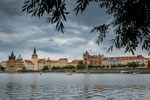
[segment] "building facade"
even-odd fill
[[[35,71],[39,70],[38,63],[38,55],[36,53],[36,48],[34,48],[33,55],[32,56],[32,60],[31,60],[34,65],[34,71]]]
[[[24,65],[26,69],[26,70],[33,71],[34,71],[34,63],[33,65],[32,61],[28,60],[24,60]]]
[[[72,62],[68,63],[68,66],[72,66],[77,67],[78,63],[79,62],[84,60],[73,60]]]
[[[119,64],[123,65],[127,65],[128,63],[135,62],[139,64],[140,66],[144,67],[148,67],[148,59],[143,57],[142,55],[137,55],[139,56],[134,56],[120,57],[107,57],[103,58],[102,64],[105,66],[119,65]]]
[[[148,67],[150,67],[150,58],[148,58]]]
[[[60,66],[59,64],[60,67],[68,66],[68,59],[66,58],[60,58],[59,61]]]
[[[22,58],[20,54],[16,60],[16,55],[15,57],[13,52],[12,51],[11,56],[9,56],[9,59],[6,63],[6,72],[19,72],[17,71],[22,70],[23,66],[24,68],[24,63]]]
[[[44,59],[38,59],[38,70],[41,70],[45,67],[43,66],[48,66],[47,63],[48,62]]]
[[[144,67],[148,67],[148,59],[142,56],[143,55],[134,56],[120,57],[105,57],[105,56],[100,54],[98,55],[91,55],[86,51],[83,55],[83,62],[87,67],[88,65],[95,66],[107,66],[111,67],[113,65],[127,65],[128,63],[135,62],[139,64],[140,66]],[[149,62],[150,64],[150,61]]]
[[[7,61],[2,61],[0,64],[2,66],[5,68],[6,68],[6,65]]]
[[[102,66],[102,61],[104,57],[105,56],[100,54],[98,55],[91,55],[86,51],[83,55],[83,64],[85,64],[87,68],[88,65],[97,66]]]

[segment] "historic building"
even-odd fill
[[[105,56],[100,54],[98,55],[88,55],[90,54],[86,51],[83,55],[83,64],[85,64],[87,68],[88,65],[97,66],[102,66],[102,60],[104,57]]]
[[[2,66],[5,68],[6,66],[7,61],[2,61],[0,64]]]
[[[24,68],[24,63],[22,58],[20,54],[17,58],[16,60],[16,57],[12,51],[11,56],[9,56],[9,59],[6,63],[6,72],[19,72],[17,71],[22,70],[23,66]]]
[[[73,61],[68,63],[68,66],[72,66],[77,67],[78,63],[79,62],[84,60],[73,60]]]
[[[103,59],[103,65],[108,66],[116,65],[120,64],[123,65],[127,65],[128,63],[135,62],[142,66],[143,67],[148,67],[148,59],[143,57],[142,55],[137,55],[139,56],[134,56],[120,57],[107,57]]]
[[[24,65],[26,69],[26,70],[33,71],[34,69],[34,63],[33,65],[32,61],[28,60],[24,60]]]
[[[49,57],[46,61],[46,59],[38,59],[37,62],[38,60],[37,66],[38,70],[41,70],[45,67],[43,66],[47,66],[50,70],[52,67],[61,67],[68,66],[68,59],[66,58],[61,58],[58,60],[50,60]]]
[[[107,66],[117,65],[122,64],[122,60],[121,57],[105,57],[104,59],[103,57],[102,65]]]
[[[61,58],[58,60],[50,60],[48,57],[48,60],[44,59],[38,59],[38,55],[36,53],[36,48],[34,48],[33,55],[32,56],[32,60],[31,60],[34,65],[34,71],[42,70],[44,66],[48,66],[49,70],[50,69],[55,66],[56,67],[61,67],[68,66],[68,59],[66,58]]]
[[[68,66],[68,59],[66,58],[60,58],[59,61],[60,67]]]
[[[46,59],[38,59],[38,56],[36,52],[36,48],[34,48],[31,60],[23,60],[23,59],[20,54],[17,58],[17,59],[13,52],[11,54],[9,57],[8,61],[5,61],[1,62],[1,65],[5,67],[6,67],[6,72],[16,72],[22,70],[25,66],[26,70],[32,70],[37,71],[42,70],[44,66],[48,66],[49,70],[50,69],[53,67],[60,67],[69,66],[73,66],[77,67],[78,62],[82,60],[73,60],[73,61],[68,63],[68,59],[66,58],[61,58],[58,60],[50,60],[49,57],[46,61]],[[137,62],[140,66],[144,67],[148,67],[148,59],[143,57],[142,55],[126,57],[105,57],[105,56],[101,54],[95,55],[90,55],[87,51],[83,54],[83,64],[85,64],[87,68],[88,66],[89,65],[102,67],[100,66],[107,66],[111,67],[113,65],[126,65],[131,62]]]
[[[60,65],[59,60],[52,60],[48,61],[48,62],[50,66],[50,70],[52,67],[60,67]]]
[[[32,59],[30,60],[23,60],[20,54],[17,58],[16,60],[16,57],[12,51],[11,56],[9,56],[9,60],[4,63],[5,62],[1,63],[2,66],[3,64],[5,68],[6,66],[6,71],[9,72],[16,72],[23,69],[24,66],[26,69],[27,70],[32,70],[37,71],[42,70],[44,66],[48,66],[49,70],[50,69],[55,66],[56,67],[61,67],[68,66],[68,59],[66,58],[61,58],[58,60],[53,60],[47,59],[49,60],[43,59],[38,59],[38,56],[36,52],[36,48],[34,48],[32,56]]]
[[[48,66],[47,63],[48,62],[44,59],[38,59],[38,67],[39,69],[37,70],[42,70],[44,66]]]
[[[35,71],[39,70],[38,63],[38,55],[36,53],[36,48],[34,48],[33,55],[32,56],[32,60],[31,60],[34,65],[34,69]]]
[[[83,62],[86,66],[90,65],[95,66],[107,66],[111,67],[113,65],[119,65],[119,64],[123,65],[127,65],[127,64],[132,62],[136,62],[143,67],[148,67],[148,59],[143,57],[142,55],[134,56],[120,57],[106,57],[103,55],[98,54],[100,55],[91,55],[86,51],[83,55]]]
[[[150,58],[148,58],[148,67],[150,67]]]
[[[50,69],[53,67],[61,67],[68,66],[68,59],[66,58],[61,58],[58,60],[50,60],[48,57],[48,61],[47,59],[46,64],[49,68]]]

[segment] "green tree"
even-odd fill
[[[114,27],[113,33],[115,34],[115,38],[110,40],[112,44],[108,50],[108,51],[112,51],[114,46],[119,49],[122,48],[126,48],[125,52],[132,52],[134,55],[134,52],[140,43],[142,45],[142,49],[144,49],[148,51],[150,50],[150,23],[150,5],[149,0],[77,0],[75,5],[77,5],[74,10],[77,16],[78,15],[80,11],[81,13],[84,12],[87,7],[93,2],[97,3],[98,4],[100,8],[106,8],[106,13],[114,18],[111,23],[105,23],[101,25],[95,27],[90,31],[93,32],[98,31],[99,33],[97,44],[101,43],[107,35],[109,31],[108,31],[110,27]],[[69,13],[67,8],[66,10],[67,0],[25,0],[22,10],[32,14],[32,16],[36,16],[40,17],[48,13],[49,17],[48,19],[47,17],[48,22],[49,22],[56,25],[56,30],[59,31],[63,32],[64,28],[63,22],[67,21],[66,17]]]
[[[94,67],[95,66],[89,65],[88,64],[88,69],[93,69]]]
[[[83,61],[79,61],[77,65],[77,69],[85,69],[86,68],[84,64],[83,65]]]
[[[26,71],[26,67],[24,65],[22,68],[22,71]]]
[[[107,66],[104,65],[102,65],[101,68],[103,69]]]
[[[50,69],[54,70],[58,69],[54,66]]]
[[[128,66],[126,64],[122,64],[122,68],[124,68]]]
[[[49,70],[49,67],[47,66],[43,66],[43,69],[41,70],[45,71]]]
[[[111,65],[112,70],[113,69],[116,69],[117,67],[117,65],[113,64],[115,65]]]
[[[139,64],[135,62],[130,62],[126,65],[131,68],[135,68],[139,66]]]
[[[64,69],[59,66],[54,66],[53,65],[52,70],[57,70]]]
[[[1,64],[0,66],[0,70],[3,71],[5,71],[5,66],[4,68]]]
[[[65,66],[64,69],[75,69],[75,67],[73,66]]]

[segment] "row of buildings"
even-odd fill
[[[38,56],[36,52],[36,48],[34,48],[33,53],[31,59],[32,60],[25,60],[19,55],[16,59],[16,57],[12,51],[11,56],[10,54],[9,59],[6,61],[1,62],[0,64],[5,67],[7,72],[16,72],[23,69],[24,67],[27,70],[37,71],[42,70],[44,66],[48,66],[49,70],[50,69],[55,66],[56,67],[72,66],[77,67],[77,65],[79,61],[83,61],[83,64],[87,67],[89,65],[102,67],[100,66],[106,66],[119,65],[119,64],[124,65],[128,64],[130,62],[136,62],[144,67],[148,67],[148,59],[143,57],[142,55],[126,57],[105,57],[105,56],[100,54],[98,55],[91,55],[86,51],[83,55],[83,60],[73,60],[72,62],[68,62],[68,59],[66,58],[61,58],[58,60],[50,60],[49,58],[47,59],[38,59]]]
[[[148,58],[143,57],[142,55],[134,56],[119,57],[105,57],[105,56],[100,54],[98,55],[91,55],[86,51],[83,55],[83,62],[86,66],[90,65],[95,66],[109,66],[111,67],[113,65],[127,65],[128,63],[135,62],[142,66],[143,67],[148,67],[148,62],[149,62]]]
[[[46,66],[50,69],[55,66],[56,67],[72,66],[77,66],[77,63],[81,60],[75,60],[71,62],[70,61],[69,63],[67,58],[61,58],[58,60],[50,60],[49,58],[47,59],[38,59],[38,56],[36,52],[36,48],[34,48],[33,53],[31,59],[32,60],[24,60],[21,56],[20,54],[16,59],[16,57],[12,51],[11,55],[7,58],[10,58],[6,61],[2,61],[0,64],[6,68],[6,72],[16,72],[23,69],[24,67],[27,70],[33,71],[37,71],[42,70],[44,66]]]

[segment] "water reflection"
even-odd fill
[[[7,89],[6,92],[8,96],[8,98],[10,98],[15,99],[14,95],[12,93],[16,92],[12,89],[14,89],[14,84],[13,83],[9,83],[6,85]]]
[[[6,74],[2,74],[4,75],[0,76],[0,100],[149,100],[150,98],[150,78],[149,80],[150,75],[143,75],[136,77],[132,77],[128,75],[120,75],[117,78],[115,74],[110,75],[106,74],[92,74],[87,76],[87,78],[85,74],[76,74],[70,77],[68,77],[64,74],[46,74],[42,76],[39,76],[39,74],[20,74],[22,75],[16,74],[12,74],[9,76]],[[138,82],[138,81],[142,81],[143,82],[135,83],[135,81]],[[128,79],[128,82],[126,82],[126,79]],[[1,78],[2,77],[7,77],[5,78]]]

